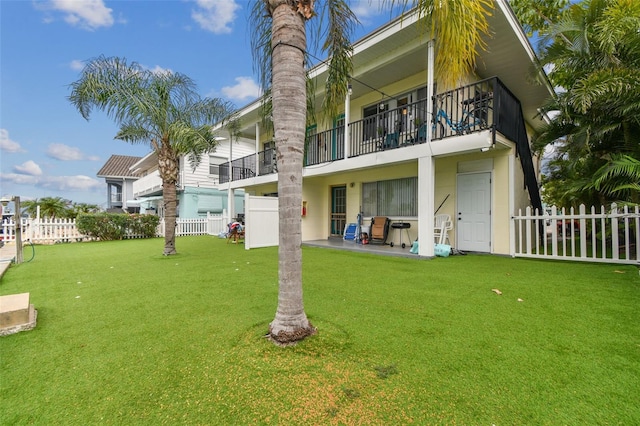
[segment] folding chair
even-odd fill
[[[446,214],[440,214],[435,216],[434,221],[434,238],[436,243],[441,244],[449,243],[450,246],[448,233],[453,227],[450,215]]]
[[[380,242],[385,245],[388,234],[390,220],[386,217],[377,216],[372,218],[372,222],[370,230],[371,233],[370,238],[370,242]]]

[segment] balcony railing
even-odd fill
[[[427,126],[431,124],[432,140],[440,140],[490,129],[498,130],[511,140],[517,141],[522,138],[522,128],[520,103],[498,78],[494,77],[435,95],[433,99],[433,119],[429,120],[427,113],[427,98],[373,115],[347,124],[350,136],[349,157],[353,157],[426,142]],[[345,146],[344,124],[325,131],[308,136],[305,141],[304,165],[307,166],[345,159]],[[232,161],[232,181],[277,172],[275,165],[274,149],[258,152],[259,173],[256,173],[255,154]],[[229,181],[228,162],[220,165],[220,182],[224,183]]]
[[[305,143],[305,154],[304,165],[306,166],[324,163],[344,159],[344,126],[342,126],[318,133],[307,136]]]
[[[158,170],[156,170],[140,178],[133,183],[133,193],[134,197],[145,196],[161,192],[163,187],[162,184],[162,178],[161,178]]]

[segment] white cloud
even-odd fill
[[[82,153],[80,149],[63,144],[55,143],[49,145],[46,154],[50,157],[62,161],[74,161],[83,160],[98,161],[100,157],[94,156],[88,156]]]
[[[261,91],[259,86],[251,77],[235,77],[236,84],[233,86],[226,86],[221,89],[222,93],[227,97],[234,100],[245,100],[258,98],[261,95]]]
[[[198,23],[202,29],[218,34],[230,33],[232,30],[230,26],[236,17],[235,13],[240,7],[235,0],[196,0],[198,8],[192,12],[192,19]]]
[[[353,12],[361,23],[364,25],[370,25],[373,18],[383,13],[384,12],[388,12],[388,9],[382,9],[383,3],[373,2],[373,3],[378,5],[377,7],[373,6],[372,2],[369,0],[352,0],[350,7]]]
[[[13,183],[20,184],[33,185],[37,183],[39,178],[36,176],[21,174],[11,173],[7,174],[1,173],[0,178],[6,183],[10,182]]]
[[[85,64],[84,61],[80,60],[72,60],[69,65],[72,70],[76,71],[80,71],[84,68]]]
[[[50,190],[65,191],[74,191],[99,190],[103,188],[104,183],[90,177],[82,175],[70,176],[39,176],[11,173],[9,174],[0,174],[0,178],[5,182],[10,182],[15,184],[30,185]]]
[[[103,187],[105,183],[84,175],[77,175],[75,176],[50,176],[39,182],[39,186],[49,189],[64,191],[87,190],[99,189]]]
[[[21,148],[20,144],[10,139],[8,130],[0,128],[0,150],[11,153],[24,152],[26,151]]]
[[[21,165],[15,165],[14,170],[16,173],[33,176],[37,176],[42,175],[42,171],[39,165],[31,160],[29,160]]]
[[[83,29],[90,30],[94,30],[101,27],[111,27],[114,23],[114,19],[112,15],[112,9],[106,7],[103,0],[52,0],[42,8],[59,11],[63,13],[65,22],[73,26],[77,26]],[[51,22],[52,17],[46,17],[44,22]]]
[[[157,65],[153,68],[148,67],[143,65],[143,67],[155,74],[167,74],[172,73],[174,72],[170,69],[161,67],[158,65]]]

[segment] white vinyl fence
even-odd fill
[[[512,219],[511,245],[513,257],[545,258],[550,259],[630,264],[640,264],[640,255],[638,249],[640,238],[640,206],[619,208],[613,203],[609,209],[601,206],[598,212],[594,206],[588,212],[584,205],[580,205],[577,212],[572,208],[567,211],[563,209],[559,210],[553,207],[542,215],[528,207],[523,214],[521,209]]]
[[[75,219],[38,219],[22,218],[21,228],[23,242],[29,241],[36,244],[52,244],[62,242],[75,242],[88,241],[92,238],[82,234],[76,229]],[[217,235],[221,232],[226,230],[226,225],[223,214],[219,215],[208,214],[207,217],[190,219],[178,217],[176,225],[176,236],[197,235]],[[0,237],[6,242],[15,241],[15,224],[12,217],[10,221],[2,223],[2,233]],[[164,235],[164,223],[161,219],[155,236],[160,237]],[[138,235],[128,235],[127,238],[138,238]]]
[[[279,215],[278,210],[279,202],[277,197],[252,196],[245,193],[245,223],[246,227],[245,248],[248,250],[253,248],[277,246],[279,241]]]
[[[217,235],[221,232],[226,231],[226,222],[225,220],[226,212],[221,215],[216,215],[209,213],[203,218],[178,218],[176,221],[176,236],[197,235]],[[158,226],[157,236],[164,236],[164,222],[162,218]]]

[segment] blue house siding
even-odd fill
[[[223,210],[228,210],[228,199],[227,192],[213,189],[194,187],[185,187],[183,192],[179,194],[178,216],[182,218],[194,218],[206,216],[207,212],[214,214],[221,214]],[[240,213],[244,212],[244,192],[235,190],[235,212]]]

